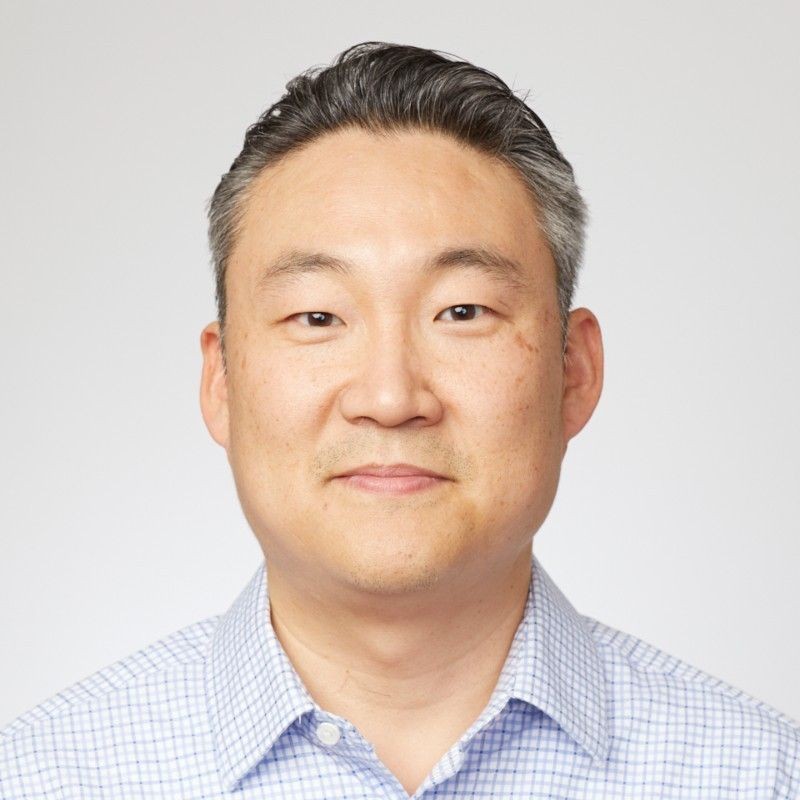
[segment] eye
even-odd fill
[[[455,319],[469,321],[483,315],[490,310],[485,306],[477,304],[462,304],[451,306],[440,313],[446,313],[452,310],[455,310]],[[479,314],[473,313],[472,309],[483,309],[482,313]]]
[[[301,312],[293,315],[289,318],[300,318],[308,316],[308,318],[313,322],[304,326],[317,328],[332,327],[332,325],[327,324],[327,320],[332,318],[339,319],[339,318],[329,312],[313,311],[309,312]]]

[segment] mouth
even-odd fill
[[[342,473],[334,477],[333,481],[345,487],[368,492],[395,495],[403,495],[433,489],[451,480],[440,473],[410,464],[402,464],[384,465],[370,464],[360,466]]]

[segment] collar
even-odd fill
[[[219,769],[225,788],[229,791],[266,756],[283,732],[305,713],[314,711],[317,706],[302,683],[275,634],[271,621],[265,563],[263,559],[254,575],[229,609],[220,619],[213,635],[205,668],[205,688],[212,733],[215,741]]]
[[[606,694],[607,690],[603,665],[597,645],[583,616],[578,613],[535,557],[532,561],[532,575],[525,612],[511,648],[515,656],[512,682],[509,695],[533,705],[552,719],[597,762],[605,761],[609,753],[610,741]]]
[[[212,734],[215,740],[219,771],[228,792],[266,756],[283,733],[304,714],[321,711],[304,686],[274,632],[271,621],[265,562],[263,560],[247,585],[215,627],[205,668],[205,689]],[[609,744],[605,680],[601,658],[585,621],[567,600],[534,556],[529,591],[523,618],[516,633],[490,706],[511,696],[528,703],[544,713],[596,760],[606,760]]]

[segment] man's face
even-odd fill
[[[514,170],[439,134],[415,131],[382,138],[358,129],[327,135],[263,172],[253,185],[227,274],[226,376],[221,375],[214,324],[204,333],[205,383],[217,400],[204,399],[204,416],[214,438],[226,448],[243,510],[271,566],[307,582],[333,582],[363,591],[403,593],[506,567],[520,556],[552,506],[567,438],[562,417],[563,372],[554,261],[535,221],[535,207]],[[403,461],[447,476],[423,489],[403,494],[370,491],[335,476],[364,464],[395,464]],[[510,281],[457,257],[457,265],[432,269],[427,264],[444,250],[488,250],[517,262],[522,271]],[[271,279],[265,274],[276,260],[292,251],[321,253],[352,263],[349,271],[323,269]]]

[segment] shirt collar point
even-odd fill
[[[610,748],[610,736],[607,706],[607,686],[603,662],[596,642],[584,618],[578,613],[534,556],[528,602],[523,620],[521,651],[514,683],[514,695],[534,706],[549,717],[598,764],[608,760]]]

